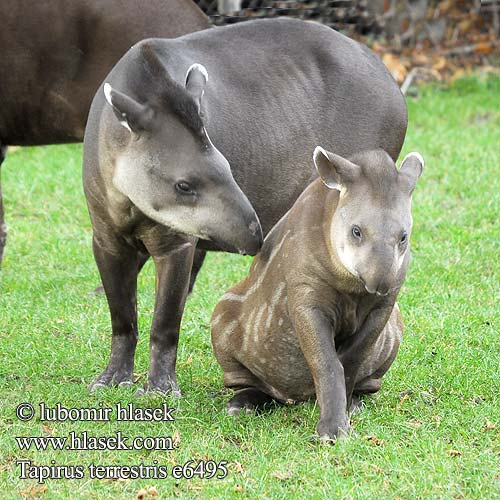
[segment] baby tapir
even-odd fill
[[[270,401],[305,400],[317,395],[321,416],[316,429],[322,439],[334,438],[348,430],[348,412],[353,394],[372,393],[380,390],[382,377],[395,359],[402,336],[403,325],[396,299],[405,277],[410,256],[409,239],[412,227],[411,196],[423,168],[423,158],[417,153],[411,153],[403,161],[399,172],[388,154],[382,150],[364,152],[346,159],[317,146],[312,157],[321,179],[313,181],[268,235],[246,278],[224,295],[215,309],[211,324],[212,340],[216,356],[224,372],[224,384],[237,390],[227,406],[230,415],[261,406]]]

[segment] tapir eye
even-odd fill
[[[181,181],[177,183],[176,182],[175,188],[178,193],[185,195],[190,195],[194,194],[194,190],[193,189],[189,183],[185,181]]]
[[[408,237],[406,232],[404,233],[403,233],[400,239],[399,245],[403,246],[407,243]]]
[[[358,226],[354,225],[352,228],[352,235],[357,239],[361,239],[362,235],[360,228]]]

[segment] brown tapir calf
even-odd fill
[[[334,438],[348,429],[348,412],[352,394],[371,393],[380,390],[381,379],[394,360],[401,340],[403,326],[396,299],[404,279],[410,257],[409,238],[412,226],[411,195],[423,168],[423,158],[417,153],[408,154],[398,171],[391,157],[381,149],[360,153],[348,160],[317,147],[314,153],[314,162],[320,176],[301,195],[290,210],[272,229],[252,265],[249,275],[222,297],[214,312],[211,325],[215,354],[224,372],[224,384],[237,390],[228,404],[228,413],[233,415],[244,409],[253,409],[271,400],[306,400],[316,395],[321,411],[316,430],[322,439]]]

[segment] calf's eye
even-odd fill
[[[352,227],[352,235],[357,239],[361,239],[362,235],[361,231],[359,227],[355,225],[355,226]]]
[[[190,195],[194,194],[194,191],[189,183],[184,181],[179,181],[181,182],[176,183],[175,188],[178,193],[185,195]]]

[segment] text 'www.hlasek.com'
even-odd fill
[[[19,478],[35,480],[42,485],[47,479],[109,479],[116,480],[139,479],[190,479],[194,478],[209,479],[223,479],[228,475],[227,461],[203,460],[192,459],[180,464],[166,464],[154,459],[150,463],[124,464],[58,464],[55,459],[41,465],[31,460],[21,458],[15,461],[19,471]],[[179,437],[174,435],[158,436],[129,436],[120,431],[116,431],[107,435],[95,435],[91,432],[83,431],[70,431],[67,435],[61,436],[50,435],[26,436],[18,436],[14,438],[21,452],[48,452],[52,455],[57,452],[70,451],[146,451],[169,452],[178,448]],[[31,403],[22,403],[16,407],[16,416],[21,421],[27,422],[35,418],[47,426],[56,422],[145,422],[155,424],[173,422],[175,408],[171,408],[165,403],[155,408],[137,407],[131,403],[124,405],[117,403],[113,408],[100,406],[96,408],[68,408],[58,403],[54,406],[50,407],[41,402],[38,406],[38,412]]]

